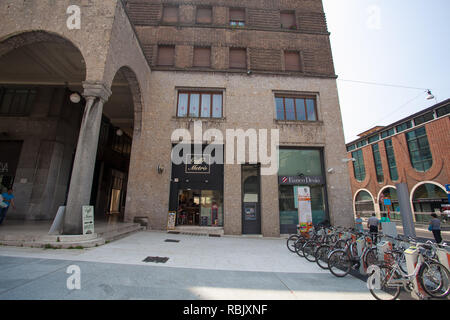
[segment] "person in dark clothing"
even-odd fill
[[[441,229],[440,225],[440,221],[438,218],[436,213],[432,213],[431,215],[432,219],[430,221],[429,228],[428,228],[433,234],[435,240],[438,244],[442,242]]]
[[[371,217],[368,219],[367,226],[372,236],[372,239],[373,243],[376,243],[377,241],[378,228],[380,224],[380,222],[376,216],[376,215],[374,212]]]

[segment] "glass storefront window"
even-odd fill
[[[323,161],[321,151],[317,149],[284,149],[280,148],[279,153],[279,171],[278,175],[283,177],[296,176],[321,176],[324,182],[322,166]],[[296,228],[299,223],[298,204],[296,200],[296,192],[298,185],[279,184],[279,191],[280,228],[281,234],[296,233]],[[329,220],[328,218],[325,191],[325,185],[316,184],[306,185],[310,188],[311,202],[312,221],[315,225]]]
[[[302,174],[306,176],[317,176],[322,175],[321,156],[319,150],[283,149],[279,149],[279,176],[297,176]]]
[[[222,192],[218,190],[179,190],[179,202],[177,214],[177,225],[218,226],[223,226],[223,205]]]

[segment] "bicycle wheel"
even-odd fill
[[[298,256],[299,255],[300,257],[304,257],[303,253],[303,249],[302,251],[304,244],[308,241],[305,238],[301,237],[295,242],[294,249]]]
[[[313,240],[306,242],[302,249],[304,257],[310,262],[314,262],[316,261],[315,252],[318,246],[317,242]]]
[[[438,298],[444,298],[448,296],[450,292],[450,287],[449,283],[450,277],[450,272],[441,264],[437,262],[432,262],[430,263],[424,263],[421,267],[418,274],[420,284],[427,294],[433,297]]]
[[[397,299],[400,293],[401,289],[401,284],[388,284],[389,280],[400,279],[401,277],[396,270],[390,267],[384,265],[379,267],[379,285],[374,277],[375,283],[373,282],[369,283],[369,290],[372,295],[378,300],[393,300]],[[374,275],[375,278],[378,275]]]
[[[339,249],[331,252],[328,257],[328,268],[333,275],[337,277],[344,277],[350,272],[352,264],[351,260],[348,254],[345,250]]]
[[[373,264],[377,264],[378,262],[378,257],[377,248],[375,247],[368,250],[364,258],[364,262],[367,267],[368,267]]]
[[[293,235],[291,235],[287,240],[287,247],[291,252],[295,252],[295,242],[299,239],[299,235],[295,234]]]
[[[316,262],[319,266],[320,268],[324,269],[328,269],[328,255],[330,251],[331,247],[328,245],[321,245],[316,251]]]

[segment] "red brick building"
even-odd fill
[[[360,138],[347,144],[348,159],[352,159],[348,162],[353,198],[353,204],[354,212],[366,216],[374,212],[378,215],[388,210],[392,212],[391,218],[400,219],[395,183],[406,183],[410,193],[410,200],[416,222],[426,222],[431,212],[442,211],[442,205],[448,203],[445,185],[449,183],[450,171],[450,121],[449,117],[450,109],[450,99],[446,100],[387,126],[373,128],[359,135]],[[392,205],[388,207],[384,205],[384,198],[390,198]]]

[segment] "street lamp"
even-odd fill
[[[432,91],[428,89],[426,92],[427,92],[427,98],[425,99],[430,100],[435,99],[435,96],[430,92]]]

